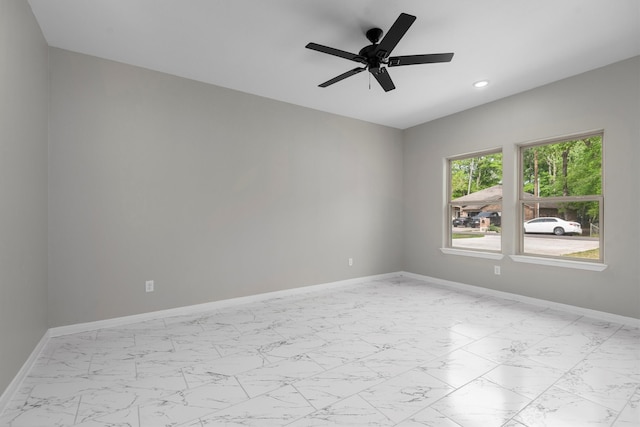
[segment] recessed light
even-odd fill
[[[478,81],[472,84],[476,88],[481,88],[486,87],[489,83],[489,81],[487,80],[480,80],[482,81]]]

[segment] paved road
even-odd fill
[[[528,253],[546,255],[563,255],[595,249],[599,247],[599,239],[582,237],[562,236],[532,235],[525,235],[524,246],[524,252]],[[466,249],[489,250],[500,251],[500,235],[496,234],[489,234],[479,238],[475,238],[453,239],[453,248]]]

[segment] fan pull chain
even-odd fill
[[[371,74],[370,72],[366,73],[368,74],[369,84],[369,90],[371,90]]]

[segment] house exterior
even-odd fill
[[[452,202],[453,210],[452,214],[454,217],[471,217],[477,215],[481,212],[497,212],[501,213],[502,209],[502,185],[497,185],[454,199]]]
[[[501,214],[502,210],[502,194],[503,190],[502,185],[496,185],[452,200],[453,211],[452,214],[453,218],[462,217],[472,217],[477,215],[481,212],[497,212]],[[524,221],[532,219],[536,217],[545,217],[558,216],[559,209],[557,205],[545,202],[544,206],[536,206],[536,202],[529,204],[525,204]],[[572,212],[567,212],[566,219],[575,219],[575,214]],[[525,192],[525,198],[531,198],[534,196]]]

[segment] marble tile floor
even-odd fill
[[[485,427],[640,426],[640,329],[511,300],[447,288],[400,276],[338,288],[275,298],[188,316],[172,317],[51,339],[0,420],[0,426],[20,427],[71,426],[86,427],[325,426],[474,426]]]

